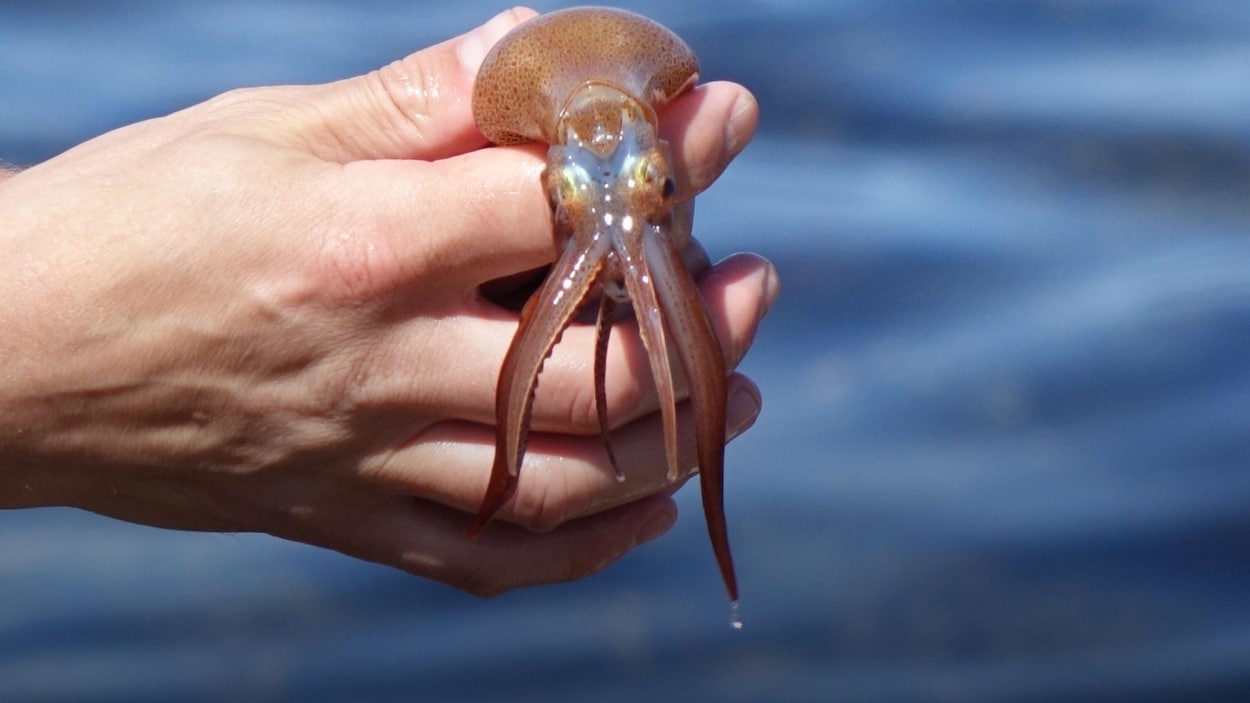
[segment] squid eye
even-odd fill
[[[665,198],[671,197],[675,191],[675,181],[671,178],[665,178],[662,188],[662,193]]]

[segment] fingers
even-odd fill
[[[441,409],[445,416],[494,425],[496,387],[500,366],[517,328],[516,317],[480,302],[481,316],[462,315],[442,325],[437,338],[431,337],[427,324],[416,323],[399,329],[388,341],[368,348],[371,384],[356,386],[357,402],[372,406],[393,406],[413,403]],[[735,368],[749,347],[760,322],[778,292],[778,277],[771,263],[753,254],[738,254],[707,270],[698,283],[729,369]],[[539,378],[531,426],[536,431],[594,434],[599,433],[593,381],[594,326],[590,321],[569,326],[545,363]],[[659,406],[652,375],[635,319],[623,319],[614,326],[608,353],[606,383],[609,418],[614,427],[656,410]],[[420,367],[438,369],[442,372],[415,385],[401,380],[411,378],[416,356]],[[684,379],[679,378],[679,399],[687,395]],[[394,380],[393,385],[380,385],[385,378]]]
[[[613,443],[626,480],[617,481],[598,438],[534,435],[516,492],[490,527],[474,541],[465,536],[486,484],[493,450],[491,429],[470,423],[450,422],[435,426],[378,465],[361,472],[371,485],[392,494],[390,498],[353,500],[351,491],[336,491],[321,509],[288,510],[288,524],[274,534],[338,550],[353,556],[395,566],[481,596],[492,596],[517,587],[573,580],[597,572],[632,549],[665,533],[676,520],[676,506],[668,495],[690,476],[669,483],[658,416],[653,416],[617,431]],[[747,429],[759,414],[759,391],[749,379],[735,374],[729,380],[730,398],[727,427],[731,439]],[[679,405],[680,461],[691,466],[695,453],[689,404]]]
[[[597,572],[632,549],[665,533],[676,520],[676,506],[668,496],[655,496],[567,524],[550,534],[537,534],[509,524],[497,523],[472,542],[466,536],[471,516],[427,501],[397,498],[369,515],[338,521],[326,544],[348,554],[395,566],[480,596],[493,596],[518,587],[574,580]]]
[[[614,431],[611,441],[625,480],[618,481],[599,437],[539,433],[531,434],[515,497],[507,503],[496,518],[533,530],[548,531],[573,519],[678,488],[668,480],[668,468],[658,412]],[[370,480],[394,492],[419,495],[472,515],[484,495],[494,451],[494,430],[476,423],[444,422],[427,429],[403,447],[363,470]],[[746,377],[735,373],[729,377],[728,435],[731,439],[749,428],[758,415],[761,401],[758,388]],[[689,403],[678,405],[679,462],[682,467],[694,467],[696,451]],[[679,484],[689,476],[679,477]]]

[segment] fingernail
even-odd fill
[[[497,15],[482,25],[469,32],[461,38],[457,52],[459,61],[463,70],[470,75],[475,75],[483,60],[495,43],[513,28],[520,23],[513,9],[507,10]]]
[[[764,306],[763,313],[766,314],[771,310],[780,290],[780,281],[778,272],[773,264],[769,262],[766,269],[762,286],[762,294]]]
[[[640,545],[658,538],[669,530],[674,524],[677,518],[675,507],[670,505],[654,512],[638,532],[635,541],[635,545]]]
[[[761,410],[762,404],[758,391],[751,383],[738,383],[730,392],[727,405],[727,413],[728,417],[727,426],[729,437],[733,438],[744,432],[754,424]]]
[[[731,108],[730,115],[725,128],[725,138],[726,148],[731,157],[738,155],[754,135],[758,121],[758,103],[752,94],[744,89],[740,92]]]

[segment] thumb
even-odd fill
[[[473,122],[471,98],[475,76],[484,57],[494,44],[514,27],[537,14],[531,9],[518,7],[506,11],[465,34],[407,56],[369,74],[309,88],[311,109],[304,113],[317,116],[315,121],[303,126],[304,145],[310,145],[314,155],[326,160],[340,163],[370,159],[410,158],[433,160],[472,150],[486,143]]]

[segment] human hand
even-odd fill
[[[570,328],[543,369],[524,472],[515,498],[479,539],[466,540],[467,528],[482,496],[492,461],[495,381],[518,316],[481,295],[482,284],[550,263],[556,256],[545,195],[540,189],[543,147],[487,148],[469,113],[475,69],[493,42],[533,12],[516,9],[478,29],[364,76],[325,85],[236,90],[172,115],[118,129],[0,182],[0,292],[6,299],[0,351],[0,506],[71,505],[139,523],[182,529],[265,532],[409,570],[481,595],[587,575],[669,528],[675,518],[654,391],[636,330],[623,322],[613,336],[607,377],[613,444],[628,480],[618,484],[599,441],[590,371],[594,333],[589,325]],[[741,86],[714,82],[682,97],[667,109],[661,126],[694,193],[708,186],[752,136],[758,115],[754,101]],[[731,368],[744,354],[778,286],[771,265],[754,255],[737,255],[708,270],[699,281]],[[730,435],[749,427],[759,409],[758,390],[737,374],[730,381]]]

